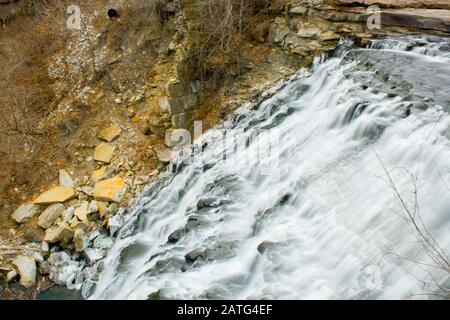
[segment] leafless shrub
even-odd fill
[[[450,276],[450,261],[448,256],[443,248],[439,244],[427,228],[422,219],[420,212],[420,207],[418,201],[418,190],[417,185],[418,177],[404,168],[410,178],[413,192],[413,198],[412,205],[406,200],[397,187],[391,174],[375,150],[376,156],[382,167],[390,188],[401,210],[400,217],[404,220],[424,252],[431,262],[421,261],[408,257],[403,256],[394,252],[389,252],[384,255],[380,262],[387,256],[392,256],[412,263],[430,276],[431,281],[427,281],[422,279],[418,279],[425,285],[431,285],[438,289],[434,292],[421,293],[417,295],[435,296],[446,299],[450,299],[450,287],[447,287]],[[430,268],[439,271],[446,276],[438,280],[429,270]]]
[[[236,74],[240,74],[242,70],[242,43],[244,35],[251,27],[255,16],[261,13],[267,4],[263,0],[263,6],[260,1],[252,0],[199,0],[196,5],[188,9],[187,18],[194,23],[189,31],[191,36],[191,55],[200,71],[203,76],[210,75],[214,77],[218,77],[230,72],[230,68],[234,69]]]

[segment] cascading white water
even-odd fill
[[[405,38],[378,42],[369,49],[352,50],[319,64],[310,75],[305,70],[265,95],[269,98],[255,105],[249,104],[240,108],[232,120],[204,135],[203,142],[195,142],[195,163],[181,164],[182,156],[172,166],[176,172],[168,173],[152,184],[130,212],[107,256],[91,299],[146,299],[152,294],[162,299],[184,298],[195,299],[381,299],[420,297],[429,292],[439,292],[436,284],[449,287],[448,273],[436,267],[405,216],[408,210],[421,218],[429,233],[445,252],[450,252],[450,116],[444,109],[450,106],[450,60],[448,56],[449,40],[422,38],[421,50],[415,48],[414,39]],[[403,208],[393,189],[393,185],[400,194]]]

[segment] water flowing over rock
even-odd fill
[[[406,206],[414,211],[414,190],[421,190],[417,194],[421,218],[434,238],[448,252],[449,206],[446,178],[450,164],[449,133],[450,115],[445,110],[450,100],[450,77],[447,39],[414,36],[375,41],[366,50],[354,49],[347,41],[327,59],[316,59],[312,73],[303,69],[286,81],[281,82],[256,103],[244,104],[223,126],[212,129],[192,145],[192,154],[178,155],[169,166],[170,170],[151,184],[126,216],[118,215],[109,221],[119,226],[114,243],[105,258],[93,265],[102,267],[90,299],[146,299],[157,291],[160,299],[231,299],[359,299],[402,299],[423,291],[424,280],[429,291],[434,290],[430,276],[443,282],[446,274],[433,267],[425,269],[405,259],[386,258],[387,251],[430,264],[429,257],[417,241],[403,209],[394,196],[388,176],[401,196],[407,199]],[[278,21],[277,30],[271,30],[271,41],[285,41],[282,21]],[[102,255],[90,254],[92,262]],[[411,174],[417,174],[417,179],[411,180]],[[92,289],[91,280],[85,283]]]

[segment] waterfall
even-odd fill
[[[335,55],[315,65],[312,71],[302,70],[288,80],[280,83],[263,95],[260,101],[242,106],[222,125],[210,130],[174,160],[167,173],[151,184],[125,217],[106,258],[100,262],[102,270],[90,299],[394,299],[425,298],[439,293],[439,287],[450,287],[448,274],[424,242],[429,240],[443,256],[450,251],[450,116],[450,60],[448,39],[427,37],[402,37],[375,41],[368,48],[337,50]],[[427,238],[421,238],[418,232],[423,232]]]

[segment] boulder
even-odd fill
[[[37,214],[42,210],[42,206],[35,204],[28,204],[20,207],[13,213],[11,217],[18,223],[25,223],[35,216]]]
[[[16,271],[14,270],[12,270],[8,272],[6,276],[6,282],[9,283],[13,281],[17,276],[18,275]]]
[[[114,172],[114,169],[110,167],[103,167],[99,169],[94,171],[93,172],[91,176],[92,181],[95,183],[99,182],[103,180],[108,179],[112,177]]]
[[[75,190],[71,188],[64,187],[58,186],[60,187],[55,187],[47,191],[39,196],[34,202],[36,204],[50,205],[52,204],[59,203],[63,203],[72,199],[76,198],[76,194]]]
[[[87,212],[87,217],[89,221],[93,221],[98,220],[100,216],[99,213],[99,207],[97,201],[93,200],[89,203],[89,204]]]
[[[36,263],[33,257],[27,256],[18,256],[13,262],[13,264],[17,267],[19,275],[20,275],[20,283],[23,287],[28,288],[32,287],[35,284],[36,280]]]
[[[199,259],[204,257],[204,250],[198,249],[196,249],[186,254],[185,257],[186,262],[191,263],[193,263]]]
[[[179,97],[175,98],[169,98],[168,101],[167,99],[169,108],[167,111],[171,114],[178,114],[184,112],[185,108],[185,98],[183,97]]]
[[[100,162],[106,163],[110,163],[112,159],[116,147],[111,145],[107,143],[102,143],[96,147],[94,155],[94,160]]]
[[[72,286],[76,279],[77,275],[80,271],[78,262],[72,261],[70,257],[67,253],[63,252],[58,252],[50,255],[47,261],[50,265],[50,269],[49,278],[56,284],[63,286]]]
[[[23,231],[23,239],[27,242],[40,242],[44,239],[45,235],[45,231],[39,226],[37,224],[31,223],[27,225],[27,226]]]
[[[63,222],[69,223],[72,219],[73,218],[75,209],[72,207],[70,207],[63,212],[62,216]]]
[[[105,217],[108,214],[109,210],[106,204],[106,203],[98,201],[97,200],[98,211],[101,218]]]
[[[95,185],[94,192],[94,198],[99,201],[112,202],[116,202],[118,203],[122,201],[125,195],[128,190],[128,186],[122,178],[118,177],[113,178],[109,179],[99,182]]]
[[[48,275],[50,273],[50,269],[51,267],[49,262],[47,261],[45,261],[39,264],[39,273],[42,275]]]
[[[55,204],[51,205],[43,211],[41,215],[39,216],[38,225],[44,229],[46,229],[50,228],[57,219],[61,216],[65,209],[64,205],[60,204]]]
[[[159,161],[163,163],[170,163],[170,162],[172,158],[172,151],[169,149],[162,147],[158,147],[160,148],[154,148],[154,150],[156,154]]]
[[[100,131],[97,135],[98,138],[105,141],[110,142],[111,142],[120,136],[122,129],[116,124],[114,124],[109,127]]]
[[[76,228],[76,229],[74,233],[74,239],[75,251],[77,252],[81,252],[87,247],[88,243],[88,238],[85,230],[83,229],[85,228]]]
[[[102,259],[106,256],[106,251],[102,249],[88,248],[84,250],[84,257],[88,264],[92,264],[91,265],[98,261]]]
[[[180,228],[182,229],[179,229],[170,234],[168,238],[169,243],[176,243],[183,238],[187,231],[185,228]]]
[[[65,170],[60,170],[59,173],[59,184],[61,187],[72,188],[73,190],[74,186],[74,182],[72,178],[69,173]]]
[[[286,37],[290,32],[291,31],[287,24],[286,20],[283,18],[276,18],[274,22],[271,25],[269,31],[269,41],[272,43],[279,44],[283,44]]]
[[[46,230],[46,235],[44,239],[44,241],[46,241],[50,243],[56,243],[67,244],[71,242],[73,238],[74,233],[70,227],[66,223],[62,222]]]
[[[75,209],[74,213],[75,217],[79,219],[82,222],[87,225],[89,225],[88,213],[89,203],[90,202],[84,201],[81,205],[81,206]],[[70,224],[72,227],[72,222]]]
[[[187,122],[188,122],[186,113],[181,113],[173,115],[172,116],[172,126],[175,128],[179,129],[183,129],[187,128]]]

